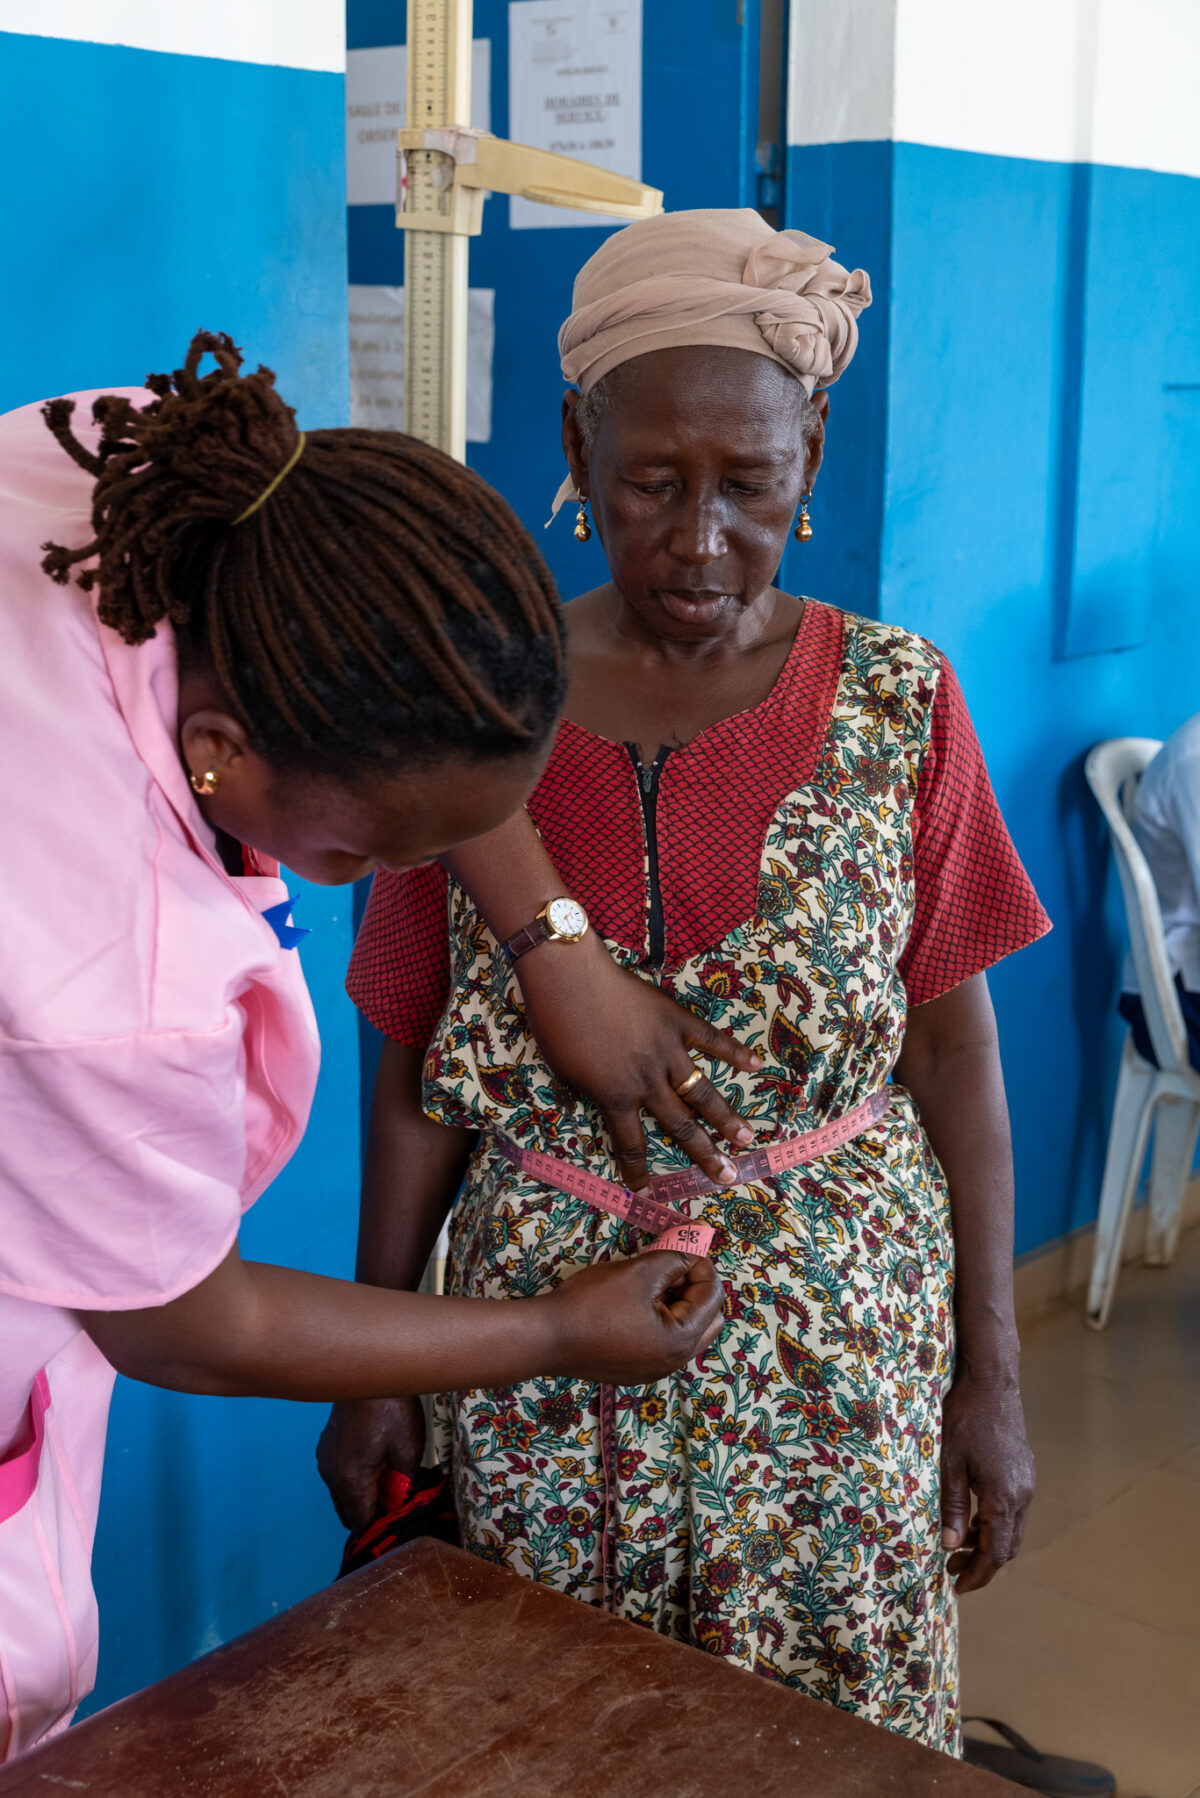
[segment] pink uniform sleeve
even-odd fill
[[[446,1003],[451,987],[446,873],[439,864],[401,874],[381,872],[376,875],[350,963],[346,984],[348,996],[376,1028],[397,1042],[422,1051],[426,1050]]]
[[[0,1186],[4,1220],[0,1232],[0,1291],[39,1303],[77,1309],[127,1309],[166,1303],[193,1287],[224,1259],[238,1232],[246,1154],[243,1016],[235,1004],[222,1027],[202,1032],[155,1032],[62,1045],[6,1041],[0,1054]]]
[[[910,1006],[927,1003],[1044,935],[1051,927],[1000,814],[977,738],[952,666],[943,659],[934,700],[931,737],[920,771],[914,822],[914,879],[916,898],[913,926],[899,965]]]
[[[288,891],[262,862],[233,879],[222,869],[179,757],[177,644],[166,623],[145,643],[131,646],[98,620],[92,594],[48,581],[40,566],[46,540],[82,548],[92,539],[92,476],[61,451],[35,404],[0,418],[0,763],[9,775],[0,788],[0,1294],[64,1309],[125,1309],[165,1304],[205,1279],[231,1249],[243,1211],[286,1161],[304,1131],[320,1058],[314,1018],[295,951],[285,951],[269,919]],[[91,394],[78,394],[76,417],[84,442],[96,443]]]

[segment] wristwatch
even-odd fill
[[[579,942],[589,930],[589,921],[583,906],[570,896],[558,896],[548,901],[532,922],[518,931],[501,945],[501,951],[510,965],[531,949],[547,941]]]

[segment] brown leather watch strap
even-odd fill
[[[501,951],[510,965],[531,949],[548,940],[554,932],[545,918],[539,915],[529,924],[518,931],[501,945]]]

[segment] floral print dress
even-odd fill
[[[614,1474],[606,1483],[599,1450],[600,1389],[569,1379],[535,1379],[509,1389],[443,1395],[437,1402],[438,1449],[452,1472],[465,1545],[523,1574],[952,1753],[958,1745],[954,1600],[940,1543],[939,1460],[942,1398],[953,1369],[953,1252],[948,1191],[909,1094],[896,1085],[880,1123],[820,1161],[688,1206],[716,1231],[712,1255],[727,1289],[726,1329],[698,1363],[648,1387],[616,1389]],[[808,603],[796,646],[769,700],[642,770],[622,747],[566,725],[531,808],[567,886],[589,906],[614,955],[765,1055],[758,1076],[708,1070],[729,1101],[762,1126],[790,1135],[844,1113],[889,1083],[913,992],[931,998],[1048,927],[1001,822],[951,670],[921,638]],[[435,875],[377,882],[348,982],[353,997],[392,1035],[430,1034],[424,1104],[433,1118],[481,1133],[452,1222],[449,1291],[477,1296],[531,1296],[588,1263],[645,1249],[645,1234],[516,1170],[498,1149],[499,1136],[618,1177],[598,1112],[551,1074],[525,1030],[518,984],[467,896]],[[643,824],[635,928],[628,903],[630,796]],[[695,817],[717,817],[722,792],[734,813],[716,852]],[[651,1170],[664,1173],[685,1161],[651,1126]],[[918,889],[928,867],[939,874],[926,903]]]

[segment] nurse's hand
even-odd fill
[[[425,1410],[419,1398],[407,1396],[387,1399],[354,1400],[335,1403],[316,1447],[318,1471],[328,1488],[340,1520],[351,1533],[361,1533],[381,1512],[380,1482],[389,1469],[412,1477],[423,1461],[426,1436]]]
[[[557,1307],[561,1336],[555,1371],[591,1381],[624,1385],[643,1384],[682,1368],[708,1348],[723,1328],[723,1287],[711,1262],[672,1251],[650,1251],[630,1261],[601,1263],[579,1271],[539,1302]]]
[[[710,1262],[671,1252],[651,1251],[633,1261],[603,1263],[580,1271],[537,1302],[551,1310],[558,1349],[545,1372],[617,1384],[640,1384],[680,1368],[703,1352],[722,1330],[723,1288]],[[419,1398],[401,1398],[336,1402],[317,1445],[317,1464],[343,1525],[357,1534],[381,1513],[380,1482],[389,1468],[411,1476],[422,1463],[426,1433],[424,1410]]]
[[[722,1291],[711,1263],[685,1254],[652,1252],[633,1261],[589,1267],[549,1292],[518,1300],[448,1297],[385,1289],[242,1260],[236,1242],[220,1265],[190,1291],[162,1306],[76,1314],[116,1371],[157,1386],[224,1396],[274,1396],[306,1401],[383,1398],[402,1393],[506,1387],[546,1374],[639,1385],[683,1366],[708,1346],[721,1328]]]

